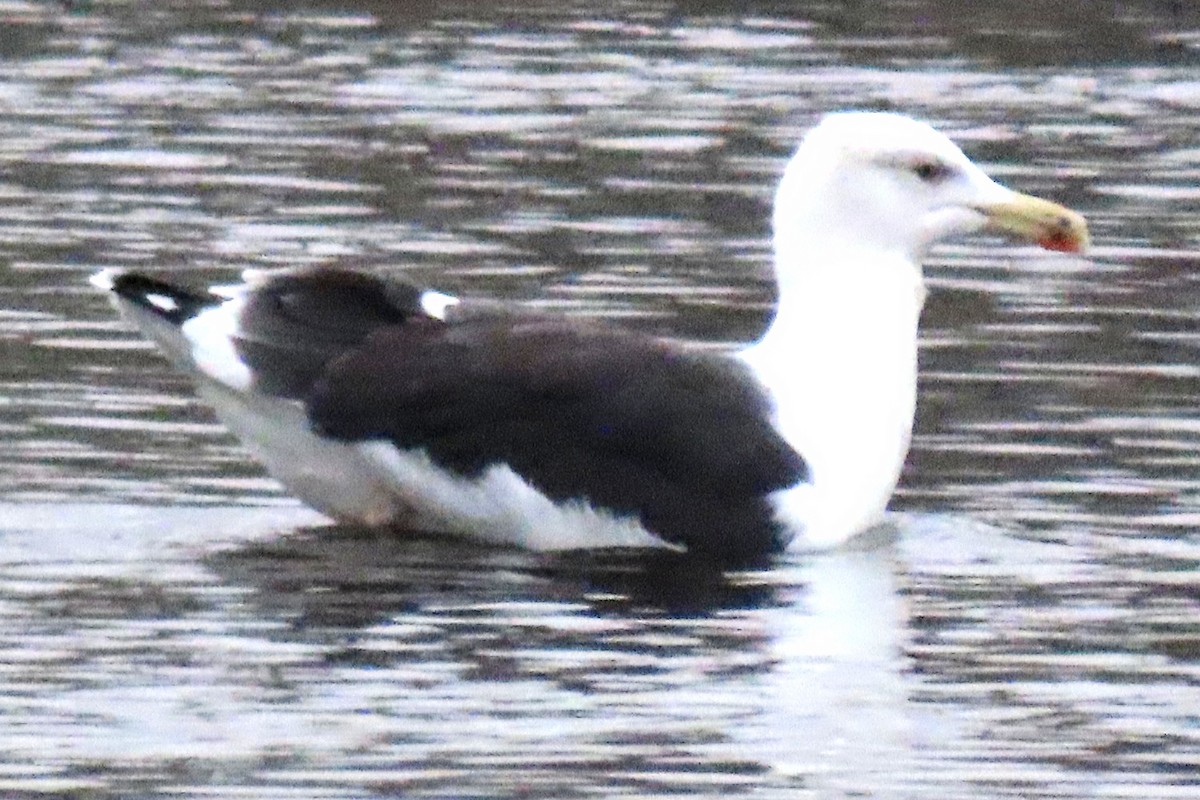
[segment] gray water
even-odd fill
[[[12,798],[677,798],[1188,798],[1200,796],[1200,369],[1200,280],[1200,11],[1194,2],[598,2],[594,3],[168,2],[0,2],[0,796]],[[771,305],[767,220],[772,185],[798,135],[825,111],[850,107],[899,109],[934,122],[1006,184],[1067,203],[1090,217],[1096,247],[1083,259],[978,238],[938,248],[929,265],[917,438],[895,502],[895,536],[824,557],[783,556],[763,569],[729,575],[636,557],[545,556],[329,527],[266,477],[147,345],[122,326],[85,278],[98,267],[143,267],[202,282],[234,279],[242,268],[341,262],[399,272],[450,291],[530,301],[722,347],[761,332]]]

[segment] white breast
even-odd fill
[[[819,548],[836,545],[879,522],[895,487],[909,447],[915,407],[917,367],[917,324],[925,293],[911,265],[898,264],[889,272],[883,264],[871,282],[830,279],[820,286],[789,287],[807,296],[821,298],[822,303],[780,303],[781,313],[764,339],[741,354],[771,393],[776,427],[809,464],[811,482],[774,493],[772,499],[778,519],[795,534],[794,546]]]

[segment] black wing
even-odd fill
[[[276,271],[253,279],[231,336],[240,359],[250,368],[256,392],[299,400],[306,396],[331,360],[354,349],[375,331],[402,326],[442,325],[442,316],[431,316],[422,302],[430,292],[406,281],[349,269],[318,267]],[[494,319],[515,312],[497,302],[475,301],[445,306],[443,316],[462,319],[482,314]]]
[[[276,272],[257,280],[248,294],[232,336],[240,359],[251,369],[255,390],[268,395],[300,399],[306,395],[329,361],[361,343],[375,330],[430,318],[421,307],[422,290],[411,284],[346,269],[311,268]]]
[[[649,337],[603,325],[545,317],[494,317],[487,314],[449,322],[420,317],[380,327],[329,365],[306,399],[311,422],[325,435],[347,440],[386,438],[402,448],[423,448],[438,465],[472,476],[495,464],[504,463],[555,500],[579,499],[635,516],[661,537],[725,557],[760,554],[780,546],[765,494],[801,481],[807,472],[803,460],[770,426],[766,401],[747,373],[728,360],[695,355]]]

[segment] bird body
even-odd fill
[[[774,319],[762,339],[731,355],[713,355],[607,324],[508,309],[421,289],[405,282],[334,267],[251,275],[244,286],[225,293],[192,291],[134,273],[104,273],[94,281],[112,292],[120,309],[198,384],[198,391],[276,477],[307,503],[337,519],[459,535],[538,549],[657,546],[698,551],[729,559],[752,558],[787,546],[835,546],[879,521],[897,481],[909,446],[916,399],[917,325],[925,294],[920,261],[933,241],[991,226],[1057,249],[1083,249],[1087,239],[1083,218],[1052,203],[1017,194],[991,181],[947,139],[928,126],[897,114],[831,114],[805,138],[778,185],[773,223],[779,301]]]

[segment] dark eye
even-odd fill
[[[952,171],[950,167],[943,163],[936,161],[918,161],[912,165],[912,172],[923,182],[933,184],[940,182],[949,177]]]

